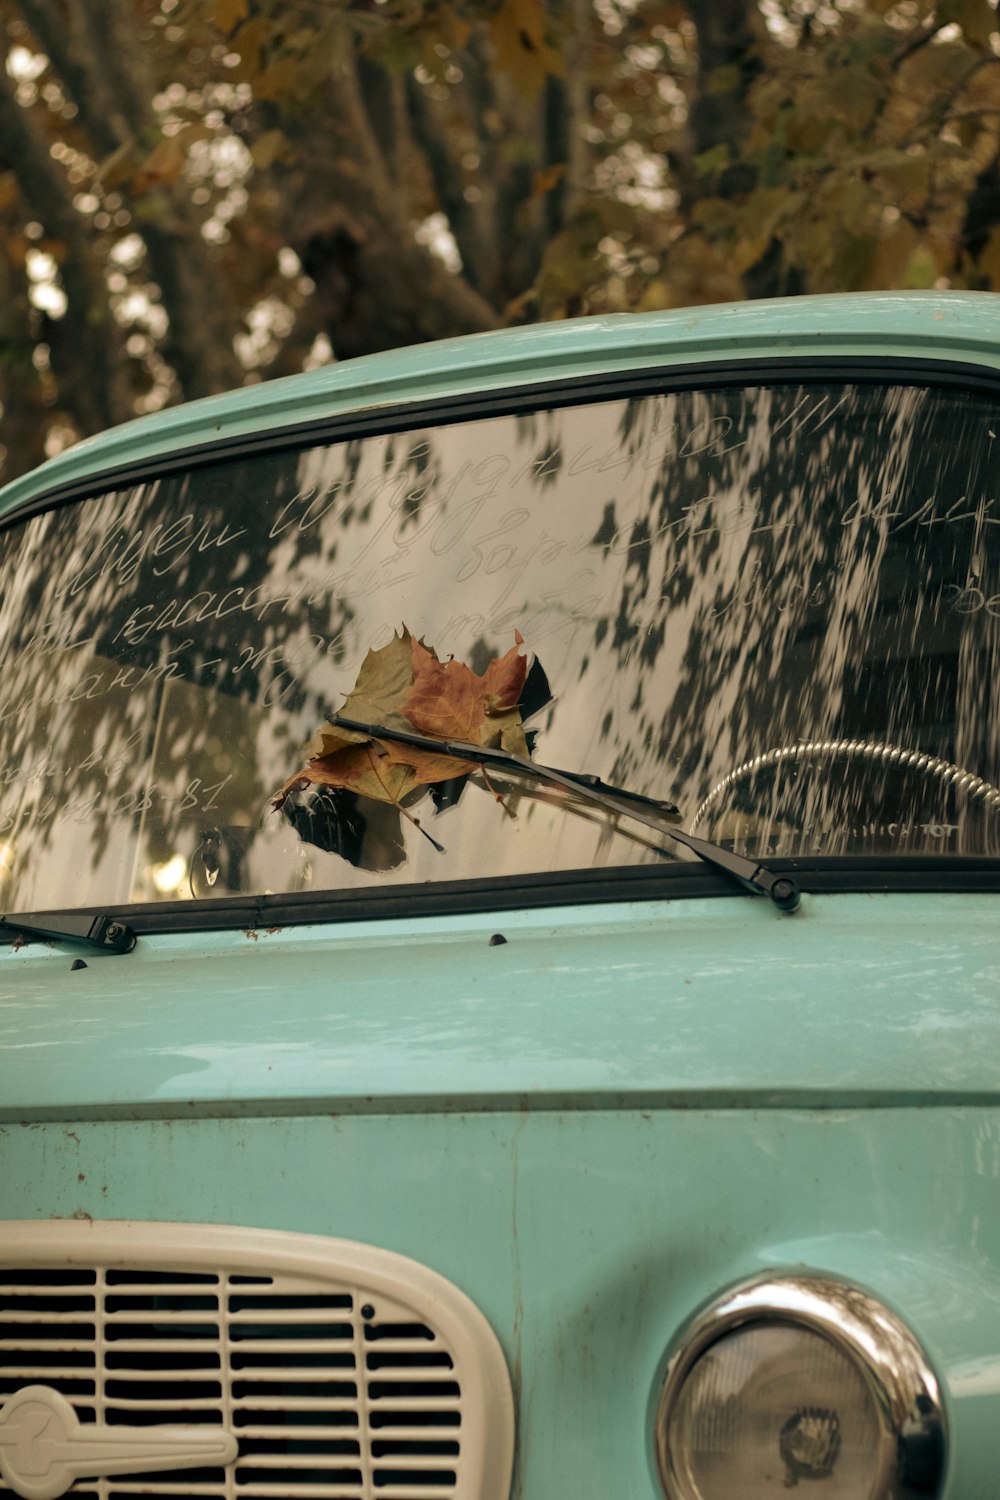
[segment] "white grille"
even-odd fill
[[[0,1223],[0,1405],[25,1386],[49,1387],[68,1399],[84,1429],[137,1429],[153,1437],[157,1426],[229,1433],[238,1441],[238,1457],[226,1467],[188,1467],[109,1477],[80,1476],[66,1492],[78,1500],[139,1500],[139,1496],[215,1500],[497,1500],[508,1493],[512,1426],[509,1380],[499,1347],[480,1313],[455,1287],[420,1265],[380,1250],[343,1241],[205,1226]],[[17,1494],[0,1479],[0,1497]]]

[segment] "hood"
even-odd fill
[[[0,1117],[10,1120],[503,1108],[755,1108],[792,1104],[822,1108],[1000,1100],[1000,897],[987,895],[845,894],[805,896],[800,914],[787,918],[755,898],[695,899],[271,930],[144,936],[130,956],[85,953],[86,968],[71,968],[84,950],[38,943],[0,955]]]

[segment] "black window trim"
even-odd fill
[[[276,932],[290,927],[495,913],[500,921],[504,912],[698,898],[753,899],[717,871],[685,860],[663,864],[575,870],[392,886],[213,898],[198,900],[60,908],[44,915],[100,915],[122,920],[140,936],[234,930]],[[806,894],[1000,894],[1000,858],[985,856],[910,856],[860,855],[771,858],[767,863],[776,873],[793,875]],[[27,938],[0,921],[0,944],[56,940]],[[762,902],[778,922],[793,921]]]

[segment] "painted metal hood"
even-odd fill
[[[87,954],[86,967],[72,968],[81,951],[65,945],[34,945],[0,955],[0,1118],[10,1120],[519,1108],[840,1107],[1000,1101],[1000,897],[986,895],[844,894],[805,896],[800,914],[784,918],[763,900],[704,898],[271,930],[143,937],[131,956]]]

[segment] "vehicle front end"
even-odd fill
[[[1000,735],[999,326],[991,297],[877,297],[589,322],[386,356],[192,407],[84,445],[7,493],[0,550],[0,1236],[0,1495],[32,1500],[252,1500],[775,1500],[791,1488],[833,1500],[994,1500],[1000,1391]]]

